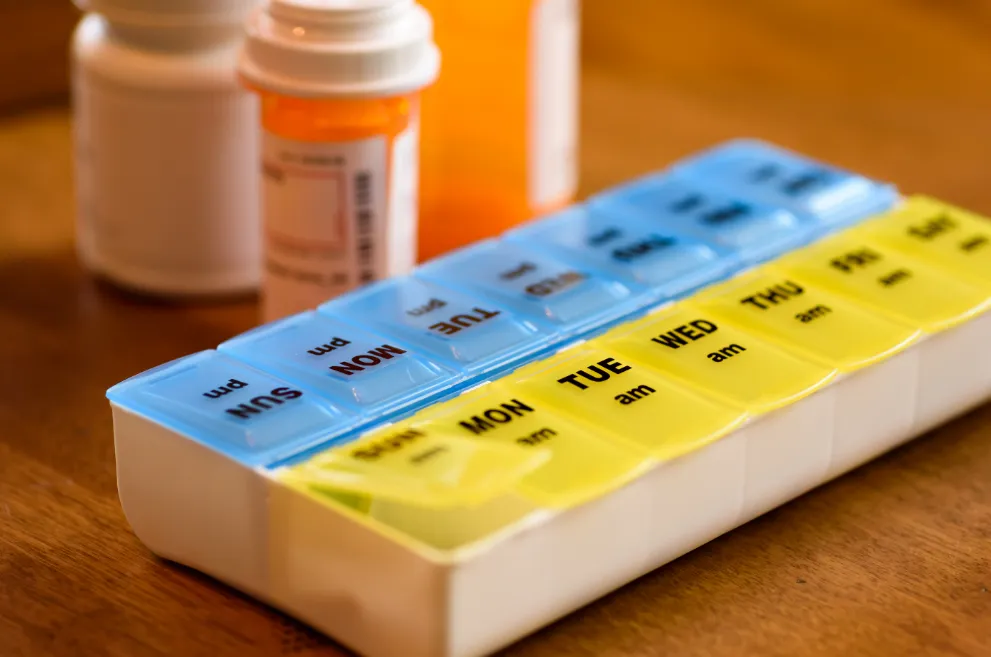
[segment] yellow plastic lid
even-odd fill
[[[852,230],[851,234],[878,242],[982,285],[982,290],[991,286],[991,220],[927,196],[912,196],[898,208]]]
[[[439,508],[476,506],[513,490],[521,480],[547,462],[552,454],[546,449],[520,450],[493,443],[471,440],[407,422],[371,433],[352,443],[331,449],[302,464],[287,469],[278,475],[283,481],[332,493],[345,492],[398,501],[412,505]]]
[[[625,445],[599,436],[555,410],[545,401],[526,394],[522,390],[500,383],[493,383],[469,392],[456,399],[425,411],[422,420],[426,429],[448,435],[457,435],[481,444],[506,446],[526,455],[536,450],[548,450],[552,456],[541,467],[527,474],[521,481],[517,489],[521,494],[543,506],[561,508],[577,505],[603,495],[627,483],[641,474],[655,462],[645,453],[638,453]]]
[[[508,385],[522,396],[534,399],[603,434],[647,452],[660,460],[670,460],[698,449],[725,435],[742,424],[748,416],[740,409],[720,404],[695,392],[616,352],[582,346],[518,371],[508,381]]]
[[[831,237],[781,258],[772,265],[787,274],[822,286],[870,308],[929,332],[936,332],[956,325],[984,312],[991,304],[991,297],[979,288],[936,267],[854,233],[843,233]]]
[[[706,311],[682,303],[662,310],[627,326],[617,328],[589,343],[603,351],[620,354],[660,372],[679,379],[703,392],[740,406],[754,414],[767,412],[794,402],[822,388],[836,376],[838,370],[799,358],[738,327]]]
[[[901,351],[918,339],[921,332],[905,324],[898,323],[849,301],[844,297],[804,280],[765,266],[726,282],[693,299],[690,303],[796,351],[807,357],[845,372],[853,371],[885,359]]]

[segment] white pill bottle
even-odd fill
[[[86,268],[123,287],[158,296],[175,297],[238,294],[256,289],[261,270],[258,183],[258,99],[242,89],[235,74],[238,51],[243,39],[243,20],[259,0],[74,0],[86,14],[77,27],[72,46],[74,133],[77,209],[77,251]]]

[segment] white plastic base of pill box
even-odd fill
[[[296,617],[367,657],[475,657],[493,652],[769,510],[991,398],[991,314],[919,342],[891,359],[842,377],[811,396],[754,420],[730,435],[684,457],[658,465],[632,483],[603,498],[562,513],[539,512],[486,540],[456,551],[444,552],[398,540],[395,530],[359,521],[350,511],[300,493],[122,407],[114,406],[119,494],[128,519],[139,538],[155,553],[206,573]]]

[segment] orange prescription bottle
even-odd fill
[[[263,322],[312,308],[357,286],[409,271],[416,263],[417,247],[420,91],[434,81],[439,69],[439,52],[432,40],[432,23],[428,13],[412,0],[270,0],[251,15],[239,64],[240,76],[246,86],[259,94],[261,110],[262,223],[264,250],[262,293]]]
[[[421,150],[420,256],[422,260],[499,232],[535,216],[544,214],[573,201],[577,185],[577,170],[580,0],[419,0],[432,14],[437,42],[445,60],[438,82],[424,93]]]

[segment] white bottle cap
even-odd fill
[[[239,66],[242,77],[256,87],[287,96],[341,98],[391,97],[418,90],[432,83],[438,75],[440,56],[433,39],[433,23],[426,10],[412,0],[272,0],[252,13],[247,24],[247,35]]]
[[[112,23],[117,23],[147,27],[163,27],[200,26],[210,24],[239,24],[245,17],[261,0],[73,0],[75,5],[82,11],[100,14]]]

